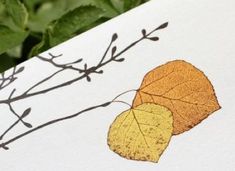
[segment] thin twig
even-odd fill
[[[135,92],[139,90],[133,89],[131,90],[129,90],[120,94],[113,99],[113,101],[114,101],[123,95],[128,93],[131,92]]]
[[[142,31],[143,35],[141,38],[135,41],[118,53],[116,53],[117,48],[115,45],[112,49],[112,52],[111,57],[107,60],[105,61],[106,58],[109,51],[112,46],[113,42],[118,38],[118,34],[114,34],[109,45],[108,46],[104,54],[98,64],[94,66],[88,68],[86,63],[85,65],[84,63],[84,69],[81,69],[73,67],[72,65],[78,63],[82,61],[82,59],[77,60],[77,61],[65,64],[57,64],[54,60],[54,59],[62,56],[62,55],[55,56],[51,54],[50,53],[51,59],[43,58],[45,57],[38,56],[38,58],[42,60],[50,63],[54,66],[60,68],[58,71],[46,78],[31,87],[22,94],[18,96],[4,100],[0,100],[0,104],[4,104],[4,103],[9,105],[10,109],[18,118],[18,120],[11,125],[4,133],[3,136],[8,132],[21,121],[22,123],[27,124],[21,119],[27,115],[23,115],[21,118],[16,112],[15,113],[11,105],[13,102],[24,99],[34,96],[47,93],[47,92],[70,85],[86,77],[87,81],[91,81],[90,75],[93,73],[100,74],[104,73],[103,72],[103,71],[99,69],[111,62],[123,62],[125,58],[117,58],[120,56],[125,52],[140,42],[145,39],[155,41],[159,40],[159,38],[157,37],[149,37],[151,34],[158,30],[162,29],[166,27],[168,23],[165,23],[153,30],[147,34],[146,35],[146,31]],[[77,71],[81,74],[80,76],[76,78],[55,86],[42,90],[35,92],[30,93],[30,91],[37,87],[43,83],[49,80],[59,73],[67,69],[71,69],[75,71]],[[54,122],[50,122],[35,128],[34,128],[19,136],[14,139],[19,139],[19,138],[37,130],[41,128],[54,123]],[[15,74],[22,72],[24,68],[20,68],[17,72],[15,68],[14,68],[12,76],[8,78],[13,80]],[[62,118],[56,120],[55,119],[55,123],[60,121],[65,120],[68,118],[75,117],[81,113],[79,111],[79,113],[68,117]],[[0,146],[5,149],[6,149],[6,145],[16,140],[12,139]],[[4,74],[2,74],[2,82],[4,82],[0,84],[0,89],[1,91],[1,87],[4,83],[5,77],[4,79]],[[83,111],[85,112],[90,110],[94,108],[93,107],[91,109],[87,109]],[[100,105],[96,107],[102,107],[104,106]],[[117,99],[119,96],[115,98]],[[28,113],[25,111],[28,115],[29,111]],[[115,102],[115,100],[112,101]]]
[[[27,95],[30,91],[42,84],[49,80],[58,74],[64,71],[65,69],[64,70],[63,68],[59,70],[54,73],[46,78],[42,80],[28,89],[23,93],[23,96]]]
[[[0,140],[2,140],[7,133],[11,130],[24,118],[23,115],[20,117],[22,119],[19,119],[13,123],[13,124],[9,126],[9,128],[5,130],[3,134],[0,136]]]
[[[45,61],[50,63],[56,67],[65,69],[69,69],[80,72],[83,71],[79,69],[72,66],[72,64],[78,63],[82,61],[81,59],[78,60],[72,63],[66,64],[57,64],[53,59],[55,58],[48,59],[38,55],[37,58],[43,61]]]
[[[14,81],[18,78],[14,76],[16,75],[23,71],[24,69],[24,67],[21,67],[18,69],[17,70],[15,66],[12,71],[12,74],[10,76],[6,77],[5,76],[5,72],[1,73],[1,77],[2,77],[0,80],[1,81],[0,86],[0,91],[7,87],[14,82]]]
[[[129,103],[119,100],[114,100],[116,101],[112,101],[112,103],[121,103],[126,105],[130,107],[131,108],[132,107]]]
[[[20,121],[27,127],[31,127],[32,126],[28,123],[23,121],[21,117],[17,114],[13,107],[11,103],[8,103],[9,108],[10,110],[19,120]],[[13,90],[10,95],[8,99],[11,99],[14,94],[16,90],[17,89],[13,89]]]
[[[112,37],[112,38],[108,47],[105,52],[98,65],[101,65],[102,64],[104,60],[107,55],[107,54],[111,47],[114,41],[116,41],[116,40],[118,37],[119,36],[115,33]]]
[[[25,125],[29,123],[24,122],[21,117],[17,114],[13,108],[14,107],[10,104],[8,104],[9,106],[10,111],[16,116],[19,120],[20,121]]]
[[[60,122],[67,120],[72,119],[84,113],[98,108],[105,107],[106,107],[113,103],[121,103],[127,105],[131,108],[131,105],[128,103],[124,101],[118,100],[117,99],[123,95],[133,91],[134,90],[130,90],[125,92],[124,92],[115,97],[112,101],[106,102],[99,105],[96,105],[80,111],[80,112],[67,116],[55,119],[40,125],[19,135],[5,142],[0,144],[0,148],[9,149],[7,146],[8,145],[19,139],[20,139],[27,135],[43,128],[57,123]],[[18,124],[16,122],[9,128],[10,130],[13,125],[14,127],[14,124]]]
[[[138,43],[145,39],[148,39],[148,35],[149,36],[156,31],[163,28],[160,27],[163,25],[167,25],[167,23],[165,23],[153,30],[147,34],[136,41],[135,41],[118,53],[109,59],[105,61],[103,60],[106,58],[102,57],[101,64],[99,61],[98,65],[85,69],[86,70],[78,69],[78,70],[83,73],[82,75],[74,79],[68,81],[59,85],[43,90],[37,92],[31,93],[28,94],[24,93],[23,94],[13,98],[9,100],[0,100],[0,104],[2,103],[6,103],[10,101],[13,102],[27,98],[37,95],[44,94],[53,90],[67,86],[72,84],[84,78],[87,78],[90,74],[95,73],[102,73],[98,71],[97,70],[111,62],[119,62],[118,59],[118,57],[122,55],[125,52],[134,46]],[[60,65],[58,66],[58,64],[52,63],[52,64],[57,66],[60,67],[61,67]],[[108,55],[107,54],[107,52],[105,50],[104,56]],[[110,49],[110,44],[113,44],[111,43],[110,43],[107,49]],[[46,61],[51,63],[51,60],[44,60]]]
[[[79,112],[72,115],[71,115],[64,117],[53,120],[50,121],[36,127],[21,134],[5,142],[0,144],[0,148],[8,149],[7,145],[8,145],[16,141],[17,140],[22,138],[29,134],[41,129],[50,125],[56,124],[56,123],[71,119],[72,119],[84,113],[98,108],[105,107],[106,107],[111,104],[111,102],[107,102],[96,106],[90,107]]]

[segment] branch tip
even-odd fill
[[[21,117],[22,118],[24,118],[30,114],[31,110],[31,108],[29,108],[25,110]]]
[[[145,38],[146,36],[146,30],[144,29],[142,29],[142,34]]]
[[[112,55],[113,57],[115,53],[117,49],[117,48],[115,45],[112,49]]]
[[[20,67],[15,73],[16,74],[18,74],[22,72],[22,70],[23,72],[25,68],[24,67]]]
[[[112,42],[116,41],[118,37],[118,34],[116,33],[114,33],[112,37]]]
[[[6,144],[0,144],[0,148],[3,148],[4,150],[8,150],[10,149],[6,146],[4,145]]]
[[[57,58],[62,56],[62,54],[56,56],[50,53],[49,54],[51,58],[50,59],[39,56],[37,57],[40,59],[51,64],[60,69],[48,77],[42,80],[30,88],[25,92],[21,95],[15,96],[17,97],[12,97],[15,90],[13,90],[12,94],[9,99],[0,101],[2,104],[5,103],[9,105],[12,111],[19,119],[9,127],[0,138],[0,141],[3,137],[5,135],[21,121],[26,127],[33,129],[31,129],[3,143],[0,143],[0,147],[6,150],[10,149],[6,146],[21,138],[33,132],[43,128],[50,125],[69,119],[73,118],[85,112],[95,109],[99,107],[105,107],[109,105],[114,102],[119,102],[114,100],[106,103],[88,108],[81,111],[75,114],[53,120],[45,123],[33,128],[31,124],[23,121],[23,119],[31,113],[31,108],[26,109],[20,117],[14,110],[11,105],[15,101],[46,93],[56,89],[64,87],[70,85],[78,80],[85,79],[89,82],[91,82],[91,77],[89,76],[93,73],[103,74],[103,70],[100,70],[101,68],[109,63],[114,62],[121,62],[125,61],[125,58],[119,58],[121,55],[133,47],[140,42],[147,39],[154,41],[158,41],[160,39],[157,37],[148,37],[152,34],[158,30],[166,28],[168,26],[168,22],[166,22],[149,32],[146,31],[146,29],[142,29],[142,34],[144,34],[140,38],[133,42],[123,49],[117,53],[117,46],[113,46],[113,42],[118,39],[118,34],[116,33],[113,34],[110,42],[102,58],[98,64],[91,67],[89,69],[87,63],[84,64],[84,69],[80,69],[73,66],[73,65],[83,61],[82,58],[70,63],[64,64],[57,64],[53,59]],[[49,80],[59,73],[64,71],[67,69],[71,69],[80,73],[81,75],[76,78],[60,84],[49,88],[31,93],[28,93],[36,87]],[[3,81],[0,84],[0,91],[18,78],[14,75],[21,72],[26,68],[20,67],[17,71],[15,67],[11,76],[5,78],[5,74],[3,72],[1,75],[0,81]],[[106,57],[111,48],[111,57],[107,60]],[[115,98],[115,99],[128,92],[131,92],[127,90],[127,92],[123,93]],[[10,83],[5,83],[6,81],[10,81]],[[120,101],[118,101],[124,103],[126,102]],[[130,90],[135,91],[137,90]]]
[[[158,30],[166,28],[168,26],[168,22],[166,22],[164,23],[157,28],[156,30]]]
[[[151,37],[147,39],[154,41],[158,41],[159,39],[159,37]]]
[[[28,128],[32,128],[33,127],[30,123],[24,122],[24,125]]]

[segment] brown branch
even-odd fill
[[[84,69],[76,68],[72,65],[82,61],[82,59],[80,59],[74,62],[65,64],[58,64],[53,60],[56,58],[61,57],[61,55],[55,56],[51,54],[48,54],[52,57],[50,59],[42,57],[43,56],[38,56],[39,59],[49,63],[58,68],[61,68],[58,71],[37,83],[31,87],[22,94],[15,97],[4,100],[0,100],[0,104],[10,104],[16,101],[17,101],[38,95],[44,94],[54,90],[68,86],[86,77],[87,81],[91,81],[91,79],[90,75],[94,73],[97,74],[101,74],[104,72],[103,71],[99,69],[108,64],[112,62],[122,62],[126,59],[122,58],[119,58],[121,55],[140,42],[144,40],[158,41],[160,39],[157,37],[150,37],[151,34],[158,30],[163,29],[167,27],[168,23],[164,23],[157,28],[153,30],[147,34],[146,30],[142,30],[142,34],[143,34],[141,38],[135,41],[125,48],[118,53],[116,53],[117,48],[115,45],[112,49],[111,53],[111,57],[107,60],[105,60],[110,49],[111,49],[112,45],[116,40],[118,37],[117,33],[113,34],[111,41],[101,59],[97,65],[90,67],[87,66],[87,64],[84,64]],[[46,89],[35,92],[30,93],[32,90],[45,82],[49,80],[58,74],[66,70],[69,69],[79,72],[80,76],[76,78],[60,84]],[[18,120],[11,125],[4,133],[1,137],[2,137],[18,124],[20,121],[25,124],[22,119],[24,118],[17,115],[18,116]],[[18,71],[14,71],[12,72],[18,73],[22,71],[21,67]],[[27,122],[26,125],[28,124]]]
[[[108,102],[95,106],[85,109],[79,112],[72,115],[56,119],[45,123],[36,127],[21,134],[5,142],[0,144],[0,148],[2,148],[6,150],[10,149],[6,146],[16,141],[17,140],[22,138],[29,134],[41,129],[50,125],[56,124],[56,123],[71,119],[72,119],[84,113],[98,108],[105,107],[111,104],[111,102]]]
[[[12,143],[32,133],[42,129],[44,128],[55,124],[61,122],[75,118],[84,113],[90,111],[95,110],[95,109],[103,107],[103,108],[108,106],[112,104],[113,103],[121,103],[129,106],[130,107],[132,106],[128,103],[117,99],[123,95],[137,90],[130,90],[122,93],[117,96],[111,101],[103,103],[102,104],[93,106],[80,111],[74,114],[59,118],[49,121],[38,126],[34,128],[16,136],[7,141],[4,142],[0,144],[0,148],[7,150],[10,149],[7,146]],[[26,116],[21,116],[24,117]]]
[[[37,58],[43,61],[45,61],[49,63],[50,63],[56,67],[61,68],[65,70],[65,69],[69,69],[80,72],[83,71],[79,69],[72,66],[74,64],[76,64],[82,62],[82,59],[79,59],[74,62],[65,64],[57,64],[54,60],[54,59],[62,56],[62,55],[55,56],[50,53],[48,54],[52,57],[50,59],[42,57],[43,56],[38,55]]]
[[[124,60],[123,58],[119,59],[117,58],[120,56],[128,50],[140,42],[145,39],[151,39],[147,36],[149,36],[156,31],[160,29],[166,28],[168,23],[165,23],[153,30],[147,34],[143,35],[141,38],[136,41],[135,41],[121,51],[115,55],[111,56],[111,58],[105,61],[104,60],[107,54],[107,50],[109,50],[112,44],[112,42],[116,40],[115,38],[112,38],[112,40],[104,54],[104,55],[98,65],[88,68],[85,67],[87,66],[86,63],[84,69],[75,69],[77,72],[77,70],[83,74],[77,78],[73,79],[61,84],[47,89],[32,93],[26,94],[28,93],[23,93],[23,94],[18,96],[11,99],[4,100],[0,100],[0,104],[2,103],[13,102],[27,98],[37,95],[44,94],[53,90],[67,86],[72,84],[84,78],[86,78],[93,73],[100,73],[102,72],[98,71],[97,70],[106,65],[112,62],[121,62]],[[48,60],[44,58],[44,60],[51,63],[55,66],[65,69],[71,69],[70,67],[66,67],[62,65],[59,65],[53,62],[53,57],[52,60]],[[37,82],[34,87],[39,85]],[[112,36],[115,37],[116,33]],[[157,40],[152,40],[155,41]]]
[[[0,91],[7,87],[11,84],[17,79],[16,75],[20,73],[24,70],[24,67],[21,67],[18,69],[17,70],[15,66],[12,71],[12,74],[11,75],[7,77],[5,76],[5,72],[3,73],[1,73],[1,77],[3,78],[0,78],[1,83],[0,84]]]

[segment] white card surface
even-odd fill
[[[0,127],[1,135],[11,125],[18,120],[16,115],[29,114],[15,125],[3,138],[0,142],[1,146],[0,157],[0,170],[7,171],[73,171],[77,170],[88,171],[95,170],[104,171],[154,171],[158,170],[171,171],[185,171],[189,170],[202,171],[214,170],[233,171],[235,167],[235,108],[234,104],[235,88],[235,61],[234,57],[235,51],[235,13],[234,8],[235,4],[233,0],[220,1],[216,0],[199,1],[187,0],[153,0],[145,4],[64,43],[51,49],[40,55],[44,60],[36,57],[6,72],[0,82],[9,77],[1,86],[0,93]],[[123,103],[114,103],[108,106],[90,110],[91,107],[109,102],[118,95],[129,90],[138,89],[146,73],[159,66],[174,60],[185,60],[201,70],[207,76],[214,88],[221,109],[213,113],[199,124],[190,130],[176,136],[172,136],[168,146],[157,163],[142,161],[128,160],[111,151],[107,143],[107,136],[110,126],[118,115],[131,107]],[[119,36],[111,46],[103,62],[111,58],[113,46],[117,47],[114,54],[120,54],[116,60],[108,63],[80,79],[84,72],[85,63],[88,69],[99,64],[115,32]],[[22,134],[52,120],[73,115],[89,108],[89,110],[74,118],[46,126],[26,135]],[[159,42],[145,39],[132,44],[143,36],[142,29],[146,29],[146,35],[162,24],[168,22],[167,28],[154,31],[150,36],[159,38]],[[120,97],[119,100],[131,104],[135,96],[135,92],[130,92]],[[72,65],[64,65],[82,59],[71,68],[64,68]],[[51,57],[48,53],[62,56],[50,61]],[[26,122],[32,124],[33,128],[28,128],[20,122]],[[14,71],[17,78],[8,84]],[[74,67],[82,70],[80,74]],[[102,69],[103,73],[95,73]]]

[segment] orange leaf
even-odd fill
[[[215,111],[220,109],[220,105],[219,105],[212,85],[208,79],[203,72],[198,69],[191,64],[181,60],[177,60],[168,63],[164,65],[158,67],[149,72],[145,77],[139,89],[133,102],[133,107],[137,106],[143,103],[147,103],[148,102],[158,104],[166,107],[172,111],[174,120],[174,129],[173,133],[178,134],[182,133],[192,128],[206,118]]]

